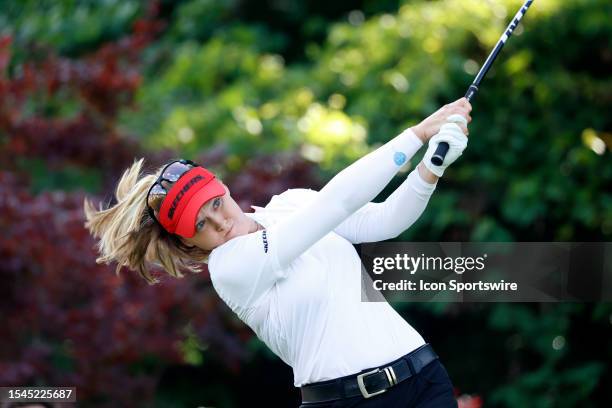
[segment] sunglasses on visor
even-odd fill
[[[187,172],[198,165],[192,161],[182,159],[171,162],[165,166],[156,181],[149,189],[146,196],[147,208],[149,214],[152,219],[165,229],[155,215],[154,205],[157,204],[157,210],[162,207],[160,206],[168,192],[161,182],[165,181],[170,183],[174,183],[180,179]]]

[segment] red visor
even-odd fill
[[[177,234],[183,237],[190,238],[195,235],[195,226],[198,212],[207,201],[213,198],[224,195],[226,191],[223,185],[216,179],[214,174],[201,167],[195,167],[180,177],[180,178],[172,187],[164,199],[158,215],[158,220],[168,232]]]

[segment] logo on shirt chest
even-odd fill
[[[262,232],[262,236],[264,252],[267,253],[268,251],[268,244],[267,235],[267,231],[264,229]]]

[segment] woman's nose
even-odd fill
[[[231,225],[231,221],[221,216],[217,216],[219,217],[216,217],[212,220],[215,226],[217,231],[222,231],[228,229]]]

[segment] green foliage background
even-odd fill
[[[215,148],[225,152],[225,160],[215,168],[222,176],[238,174],[253,157],[295,151],[317,164],[324,181],[357,158],[435,111],[440,106],[461,97],[521,2],[513,0],[488,1],[466,0],[359,2],[344,1],[326,14],[321,2],[288,2],[278,10],[266,3],[269,20],[248,14],[255,2],[188,0],[160,2],[168,26],[158,40],[146,49],[144,78],[134,108],[122,111],[119,125],[152,151],[170,147],[187,158]],[[475,99],[468,150],[445,175],[422,218],[399,240],[438,241],[608,241],[612,232],[612,169],[609,158],[612,147],[612,23],[612,3],[608,0],[537,0],[502,52]],[[612,307],[608,304],[435,304],[395,305],[439,350],[458,389],[483,396],[485,406],[522,407],[608,407],[612,400],[603,386],[612,382],[609,366],[612,359]],[[80,56],[103,42],[120,37],[148,4],[134,0],[114,1],[42,1],[11,2],[0,11],[0,27],[14,34],[15,48],[32,41],[48,44],[64,56]],[[59,103],[31,101],[34,112],[43,104],[57,114],[70,115],[70,95]],[[47,177],[36,187],[68,188]],[[231,393],[219,392],[219,406],[231,406]],[[197,366],[207,363],[190,349],[188,359]],[[14,63],[33,56],[17,52]],[[400,176],[381,196],[389,193],[401,180]],[[287,21],[298,27],[289,31]],[[265,355],[262,344],[253,343]],[[91,171],[85,179],[97,178]]]

